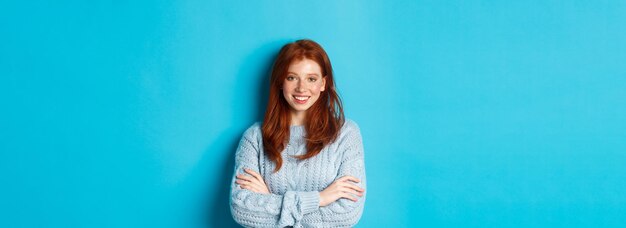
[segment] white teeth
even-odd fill
[[[294,96],[294,98],[296,98],[298,100],[303,101],[308,99],[310,97],[300,97]]]

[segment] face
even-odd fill
[[[290,106],[292,111],[296,113],[304,112],[307,110],[319,99],[321,92],[325,90],[325,78],[322,74],[321,68],[317,62],[306,58],[300,61],[296,60],[288,67],[288,73],[283,83],[282,89],[284,97]]]

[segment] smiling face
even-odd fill
[[[295,60],[289,66],[287,75],[283,83],[282,89],[283,95],[291,108],[292,116],[299,116],[301,120],[308,109],[319,99],[321,92],[325,90],[325,78],[322,74],[320,65],[316,62],[309,59],[305,58],[301,60]]]

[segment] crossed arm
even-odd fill
[[[362,197],[365,190],[353,183],[359,183],[360,180],[352,176],[344,176],[337,179],[319,194],[320,199],[319,206],[322,207],[329,205],[331,203],[336,201],[341,198],[345,198],[356,202],[358,199],[352,195]],[[253,192],[263,194],[271,194],[261,175],[249,169],[244,169],[249,175],[238,174],[236,177],[237,178],[236,183],[240,185],[242,189],[247,189]]]
[[[259,173],[258,157],[261,150],[255,140],[254,134],[246,131],[236,152],[235,174],[231,183],[231,211],[235,220],[240,224],[247,227],[279,227],[290,226],[297,227],[308,226],[347,227],[354,226],[362,214],[365,197],[365,173],[364,169],[362,147],[360,143],[360,134],[357,133],[359,143],[352,147],[347,148],[342,159],[337,179],[330,185],[320,192],[288,191],[281,195],[271,193],[265,181]]]

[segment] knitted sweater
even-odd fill
[[[340,177],[348,175],[353,176],[361,180],[357,185],[366,189],[366,182],[362,138],[357,124],[351,120],[346,120],[336,141],[324,147],[318,155],[305,160],[298,160],[292,156],[306,153],[305,132],[304,126],[290,126],[290,140],[282,154],[283,164],[278,173],[273,173],[275,165],[264,153],[261,127],[261,123],[256,123],[245,131],[236,152],[235,165],[235,174],[245,174],[243,168],[248,168],[262,175],[271,194],[262,194],[243,189],[235,182],[236,178],[234,175],[231,184],[230,208],[234,219],[240,224],[246,227],[350,227],[355,225],[361,217],[365,199],[365,194],[355,202],[348,199],[342,198],[324,207],[319,206],[320,196],[318,194]]]

